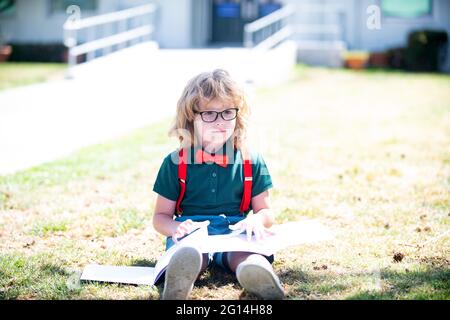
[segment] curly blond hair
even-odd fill
[[[211,72],[203,72],[189,80],[178,101],[176,115],[174,122],[169,132],[169,136],[175,136],[179,138],[181,148],[186,148],[199,145],[194,135],[194,123],[195,111],[199,111],[200,107],[200,102],[208,102],[216,98],[232,101],[239,110],[236,119],[236,126],[232,136],[235,148],[244,148],[247,132],[248,120],[250,115],[250,111],[245,94],[242,88],[232,79],[227,71],[221,69],[217,69]]]

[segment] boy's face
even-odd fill
[[[218,114],[217,119],[213,122],[206,122],[202,119],[201,115],[197,113],[194,120],[195,133],[201,142],[203,146],[213,145],[214,146],[222,146],[232,135],[236,125],[236,117],[232,120],[224,120],[220,114]],[[236,108],[232,101],[224,100],[218,98],[214,98],[208,102],[200,103],[199,111],[215,111],[220,112],[232,108]],[[225,118],[229,117],[233,114],[234,110],[229,110],[224,114]],[[213,118],[215,114],[212,113],[203,115],[205,119]]]

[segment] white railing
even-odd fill
[[[154,32],[154,14],[157,8],[155,4],[149,4],[128,9],[110,13],[76,20],[68,20],[64,25],[64,42],[68,48],[68,57],[69,69],[68,76],[70,77],[72,68],[78,63],[78,57],[82,55],[86,54],[86,61],[94,59],[96,51],[102,49],[104,55],[110,52],[114,45],[123,48],[133,41],[143,41],[147,39],[151,40],[151,37]],[[102,37],[98,38],[97,35],[99,27],[104,27]],[[82,30],[87,30],[87,35],[80,34]],[[109,31],[105,32],[105,25],[109,25]],[[116,25],[113,31],[115,23]]]
[[[292,36],[293,30],[290,24],[292,16],[295,14],[295,7],[292,5],[286,5],[266,16],[245,25],[244,28],[244,46],[248,48],[259,49],[268,49],[273,47],[284,40]]]

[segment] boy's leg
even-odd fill
[[[253,254],[254,253],[244,252],[226,252],[225,260],[226,260],[228,268],[234,273],[235,273],[237,268],[240,263],[246,260],[249,256]]]
[[[202,253],[202,262],[201,269],[199,275],[199,276],[206,270],[209,265],[211,261],[211,258],[208,253],[204,253],[203,255]]]
[[[183,300],[187,299],[200,272],[202,267],[202,255],[199,250],[193,247],[182,247],[173,255],[165,272],[165,278],[164,289],[162,297],[163,300]]]
[[[264,299],[282,299],[284,296],[284,291],[279,280],[270,263],[266,258],[259,254],[254,254],[246,252],[229,252],[227,255],[228,265],[231,270],[235,272],[238,280],[242,287],[243,287],[248,291]]]

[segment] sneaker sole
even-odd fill
[[[194,282],[197,278],[201,268],[202,259],[202,255],[197,249],[190,247],[183,247],[176,252],[171,259],[166,271],[165,278],[165,282],[162,300],[186,300],[192,290]]]
[[[272,272],[261,266],[256,264],[247,264],[246,265],[244,261],[244,265],[239,265],[236,274],[237,274],[237,278],[242,287],[243,287],[248,291],[254,294],[263,299],[272,300],[279,300],[284,298],[284,291],[279,281],[277,276]]]

